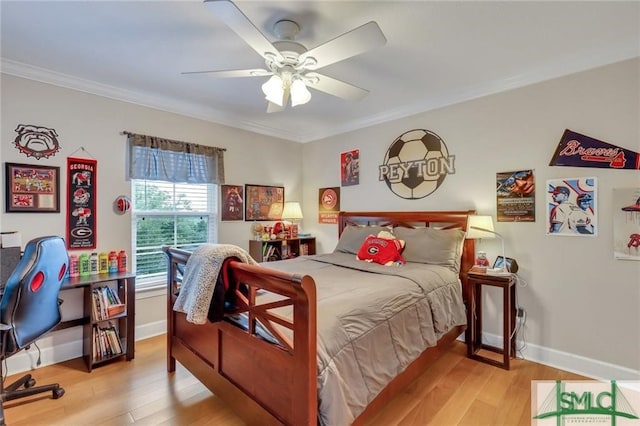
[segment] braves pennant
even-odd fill
[[[96,233],[97,225],[96,221],[97,167],[97,161],[92,159],[78,158],[67,158],[67,243],[68,249],[91,249],[96,248]]]
[[[566,166],[585,167],[640,170],[640,154],[626,149],[621,148],[567,129],[566,129],[559,143],[549,164],[551,166]]]

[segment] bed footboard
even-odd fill
[[[270,424],[317,425],[316,304],[315,283],[311,277],[285,273],[262,267],[231,261],[230,266],[235,282],[245,284],[249,293],[237,292],[237,314],[245,314],[248,319],[248,328],[244,329],[225,321],[198,325],[187,322],[185,314],[172,310],[181,282],[181,273],[191,253],[166,246],[163,250],[169,258],[167,316],[167,367],[170,372],[175,370],[176,359],[213,392],[227,403],[250,424]],[[278,344],[270,343],[261,338],[257,330],[258,323],[268,330]],[[256,296],[259,290],[276,296],[267,303],[257,303]],[[293,307],[292,320],[277,314],[274,310],[285,307]]]

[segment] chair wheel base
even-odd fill
[[[32,378],[30,379],[24,383],[24,388],[29,388],[35,386],[36,382],[36,380]]]
[[[52,391],[53,399],[57,399],[63,396],[65,392],[65,391],[63,388],[59,387],[60,388],[55,389]]]

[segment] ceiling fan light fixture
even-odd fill
[[[291,103],[292,107],[293,107],[307,103],[311,98],[311,94],[307,88],[306,85],[302,79],[297,78],[292,82],[291,87]]]
[[[267,82],[262,85],[262,90],[265,95],[265,99],[282,107],[283,106],[284,88],[283,81],[281,77],[274,74]]]

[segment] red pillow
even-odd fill
[[[370,234],[364,241],[357,254],[357,259],[389,266],[397,262],[404,264],[406,263],[404,259],[401,255],[403,245],[401,241],[396,239],[389,239],[378,237]]]

